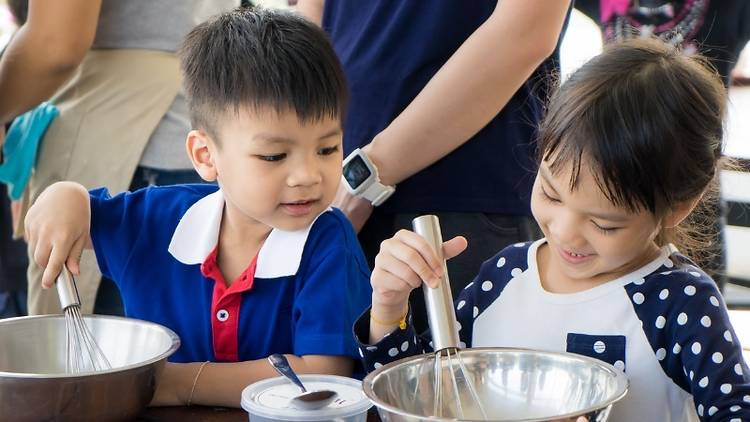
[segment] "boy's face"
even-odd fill
[[[634,213],[612,204],[597,185],[584,158],[575,190],[571,191],[569,187],[572,166],[560,170],[558,175],[553,175],[546,161],[542,162],[533,187],[531,203],[532,212],[547,239],[549,248],[547,267],[555,277],[560,277],[566,285],[574,283],[585,288],[622,276],[646,264],[656,257],[659,248],[653,242],[660,228],[653,214],[644,210]]]
[[[267,110],[262,112],[242,112],[225,116],[218,134],[219,138],[218,144],[210,142],[215,175],[226,199],[227,211],[239,220],[246,219],[249,224],[258,223],[285,230],[297,230],[305,228],[332,202],[340,182],[342,169],[342,133],[340,120],[328,118],[315,122],[300,123],[295,112],[278,113]]]

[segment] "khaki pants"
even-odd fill
[[[80,183],[89,189],[105,185],[113,195],[127,189],[145,147],[152,133],[172,103],[179,89],[180,80],[178,59],[172,53],[144,50],[92,50],[87,55],[71,81],[56,94],[52,101],[60,110],[60,115],[50,126],[41,144],[35,170],[23,199],[23,216],[42,191],[53,183],[66,180]],[[31,252],[28,273],[28,309],[30,315],[61,313],[56,289],[41,290],[42,270],[34,261]],[[84,313],[91,313],[101,277],[93,252],[85,250],[81,264],[81,275],[76,279]],[[16,228],[16,235],[23,235],[23,218]]]

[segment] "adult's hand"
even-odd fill
[[[355,197],[349,193],[347,189],[341,184],[340,184],[335,198],[332,204],[332,206],[339,208],[349,219],[357,233],[360,231],[371,215],[373,211],[373,206],[369,201]]]

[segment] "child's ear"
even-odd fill
[[[672,209],[663,221],[663,227],[669,229],[676,227],[692,212],[702,197],[702,194],[694,198],[680,202],[674,205]]]
[[[187,134],[186,145],[188,155],[195,169],[204,181],[212,182],[216,180],[217,174],[212,155],[213,149],[215,145],[208,134],[201,130],[192,130]]]

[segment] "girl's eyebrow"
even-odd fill
[[[557,193],[557,191],[555,188],[553,183],[552,183],[550,175],[548,174],[549,170],[545,167],[541,166],[539,168],[539,172],[542,177],[553,191],[553,193]]]
[[[629,217],[620,214],[616,214],[601,212],[588,212],[587,214],[591,217],[617,223],[630,221]],[[540,166],[539,172],[542,177],[546,182],[552,191],[556,194],[558,193],[553,184],[549,175],[549,170],[545,167]]]

